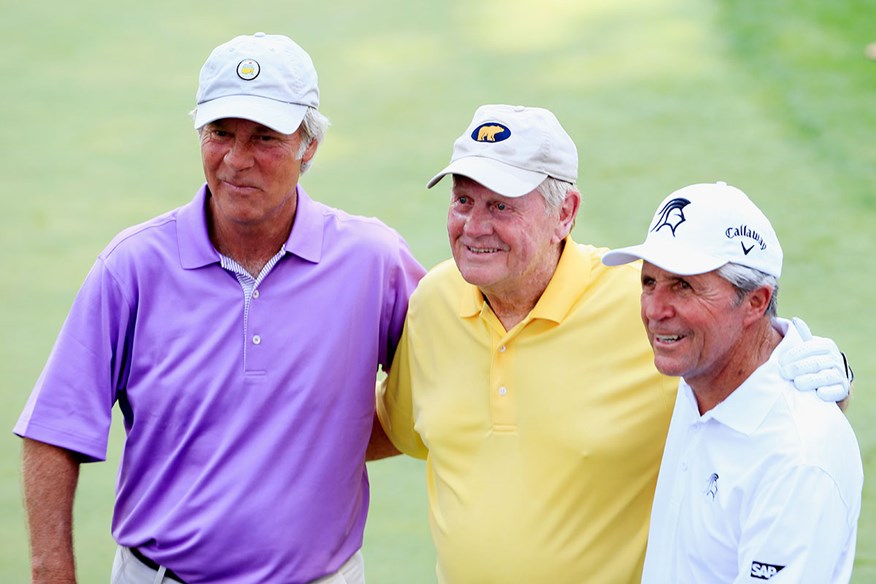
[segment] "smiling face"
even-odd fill
[[[233,118],[219,120],[205,125],[201,132],[201,146],[203,167],[211,195],[210,203],[213,221],[245,227],[257,227],[265,222],[288,221],[294,216],[296,189],[301,170],[301,164],[312,157],[317,146],[314,141],[301,159],[297,159],[300,143],[299,132],[290,135],[282,134],[252,121]]]
[[[512,198],[501,196],[478,183],[462,176],[454,176],[447,226],[453,257],[465,280],[478,287],[490,301],[509,303],[519,298],[537,299],[545,289],[556,268],[561,249],[560,244],[570,230],[577,208],[577,202],[570,203],[570,194],[559,210],[549,210],[542,195],[537,190],[520,197]]]
[[[739,360],[746,325],[750,322],[749,302],[739,302],[736,289],[715,271],[693,276],[679,276],[644,261],[641,275],[642,285],[641,314],[654,354],[655,365],[660,372],[672,376],[681,376],[693,387],[714,385],[716,380],[725,377]]]

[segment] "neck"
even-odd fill
[[[494,313],[502,324],[507,332],[525,319],[539,301],[554,275],[565,243],[561,242],[554,249],[548,260],[542,263],[542,268],[527,277],[524,285],[511,289],[489,290],[481,291]]]
[[[735,349],[721,369],[707,379],[685,380],[693,390],[701,415],[715,407],[730,395],[758,368],[767,361],[782,339],[781,334],[772,327],[771,318],[766,316],[750,327],[737,343]]]
[[[215,248],[222,254],[232,259],[245,269],[252,277],[257,277],[269,260],[275,256],[288,239],[296,215],[297,202],[292,200],[291,208],[268,220],[252,223],[230,221],[215,210],[209,200],[207,207],[209,236]]]

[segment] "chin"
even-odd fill
[[[654,363],[657,370],[664,375],[674,377],[683,377],[686,370],[681,364],[674,360],[657,357],[655,355]]]
[[[488,285],[493,280],[481,269],[468,267],[463,261],[462,265],[456,264],[463,278],[470,284],[481,287]]]

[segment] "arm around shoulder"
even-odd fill
[[[72,516],[74,495],[78,480],[80,463],[75,454],[65,449],[45,443],[24,438],[22,466],[24,498],[30,538],[32,583],[68,584],[76,582],[72,534]]]

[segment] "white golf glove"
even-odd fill
[[[814,391],[823,401],[838,402],[848,397],[854,375],[844,355],[838,348],[835,342],[828,338],[813,336],[809,328],[804,321],[794,317],[791,322],[804,342],[800,346],[789,349],[780,355],[779,362],[782,376],[793,383],[799,391]]]

